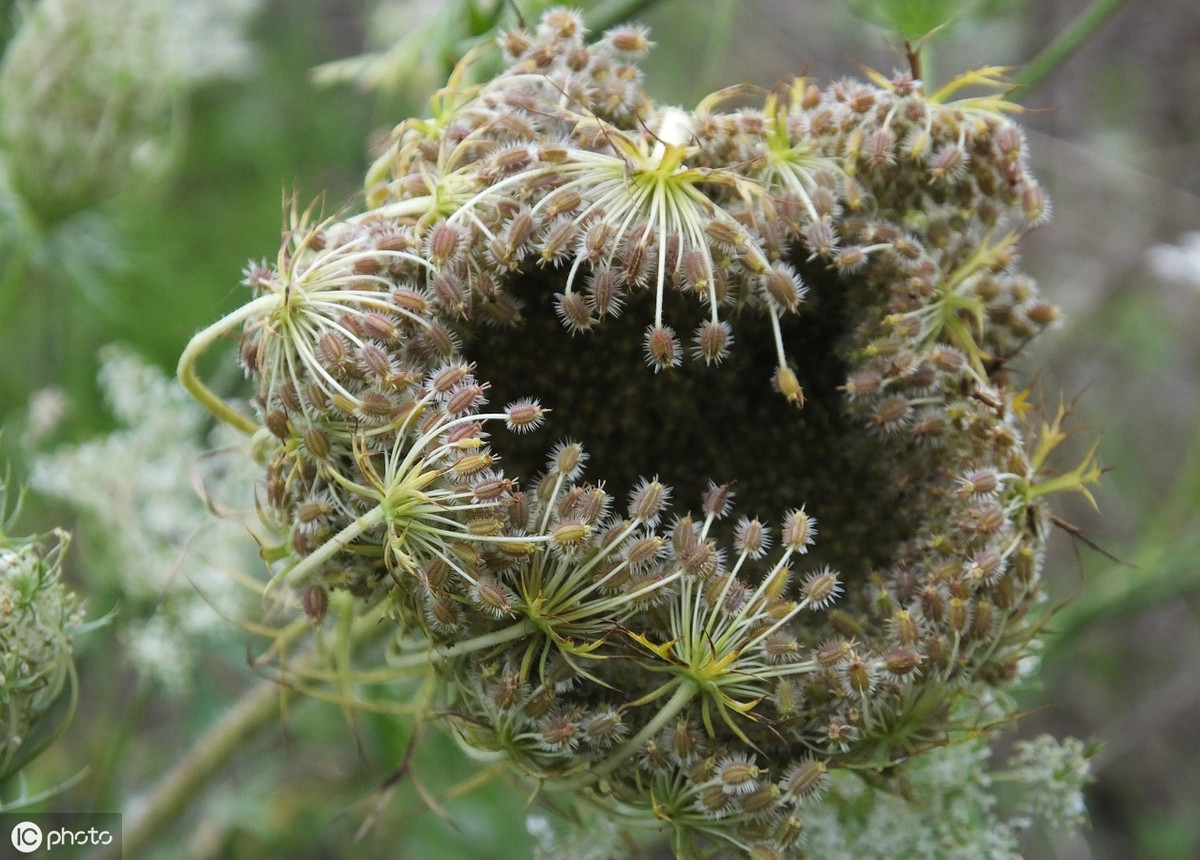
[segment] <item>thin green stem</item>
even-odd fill
[[[1009,96],[1014,99],[1020,97],[1028,90],[1038,85],[1085,43],[1122,5],[1123,0],[1094,0],[1091,6],[1078,16],[1073,23],[1022,68],[1016,76],[1017,87]]]
[[[388,665],[393,669],[403,669],[424,666],[436,660],[448,660],[518,639],[535,633],[538,629],[536,623],[527,618],[520,622],[492,633],[472,638],[448,647],[437,647],[390,661]]]
[[[680,677],[679,685],[670,699],[646,726],[604,761],[588,770],[589,778],[607,775],[643,747],[646,742],[652,738],[694,698],[701,688],[693,681]]]
[[[245,692],[172,768],[154,788],[144,793],[143,802],[126,815],[122,833],[121,855],[125,857],[140,857],[158,834],[180,816],[239,750],[279,719],[289,689],[275,680],[263,680]],[[374,615],[359,618],[347,634],[348,648],[362,643],[386,629]],[[279,632],[271,651],[285,648],[313,627],[310,620],[302,616]],[[317,664],[322,656],[310,646],[299,662],[292,665],[292,671],[301,674],[309,667]],[[95,860],[121,860],[113,851],[102,850],[95,855]]]
[[[236,326],[280,301],[279,296],[268,294],[252,301],[214,323],[198,333],[190,340],[180,357],[177,369],[178,378],[186,390],[203,406],[218,419],[252,436],[259,429],[258,424],[248,417],[238,412],[227,402],[218,396],[201,381],[196,372],[196,363],[201,355],[217,340],[225,335]]]
[[[657,0],[608,0],[598,4],[590,10],[584,13],[585,21],[590,30],[602,31],[632,18],[642,12],[657,4]]]
[[[382,502],[352,522],[291,568],[282,571],[271,579],[266,588],[267,593],[283,578],[292,585],[300,582],[309,574],[329,559],[336,553],[344,549],[361,534],[383,522],[385,515],[385,506]]]
[[[147,795],[143,804],[128,815],[122,833],[122,849],[126,857],[143,856],[143,851],[153,837],[182,813],[203,787],[213,779],[239,749],[279,717],[286,690],[273,681],[261,681],[242,696]],[[116,854],[101,854],[101,859],[115,858]]]

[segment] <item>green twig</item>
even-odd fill
[[[177,372],[180,382],[191,395],[214,416],[249,435],[253,435],[260,427],[253,420],[237,411],[205,385],[198,377],[195,365],[201,355],[218,339],[249,318],[279,302],[278,296],[266,295],[254,300],[196,334],[187,345],[180,357]]]
[[[602,31],[624,22],[656,4],[659,0],[607,0],[586,11],[584,15],[588,27],[594,31]]]
[[[126,816],[121,847],[124,857],[140,857],[154,838],[183,812],[241,749],[279,719],[288,689],[277,680],[270,679],[261,681],[242,695],[172,768],[158,784],[144,795],[144,803]],[[372,613],[357,620],[346,635],[350,646],[360,645],[388,629]],[[279,631],[273,650],[285,647],[311,629],[310,620],[303,616]],[[322,658],[318,651],[310,647],[299,662],[290,665],[289,672],[302,674]],[[120,860],[110,852],[100,852],[94,860]]]
[[[1074,22],[1028,63],[1022,69],[1015,77],[1017,86],[1010,96],[1015,99],[1039,84],[1086,42],[1099,27],[1113,15],[1122,4],[1124,0],[1094,0],[1091,6],[1076,18]]]
[[[122,834],[122,848],[125,857],[143,856],[144,849],[159,832],[182,813],[187,806],[230,760],[239,748],[279,718],[286,691],[273,681],[261,681],[243,695],[149,793],[143,805],[127,815]],[[102,854],[98,860],[117,860],[116,854]]]

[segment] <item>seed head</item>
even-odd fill
[[[534,30],[504,36],[508,66],[489,80],[455,80],[433,100],[434,116],[401,124],[369,176],[366,212],[314,225],[292,218],[277,262],[247,272],[255,296],[224,330],[241,327],[240,360],[255,387],[252,425],[267,450],[263,513],[286,537],[279,575],[312,595],[343,589],[388,611],[400,668],[433,659],[437,697],[460,725],[460,738],[547,781],[677,827],[681,846],[695,831],[762,857],[794,855],[803,830],[795,810],[841,766],[862,769],[870,783],[949,736],[971,736],[970,703],[996,700],[983,688],[1006,683],[1041,624],[1036,610],[1046,525],[1041,496],[1086,471],[1052,473],[1044,462],[1061,428],[1031,432],[1011,391],[1020,391],[1018,362],[1005,362],[1058,316],[1019,268],[1018,239],[1047,206],[1026,165],[1024,142],[997,97],[952,98],[958,85],[987,82],[989,71],[927,95],[910,74],[819,87],[805,79],[775,88],[756,109],[713,96],[694,112],[654,104],[628,60],[650,48],[644,29],[621,26],[589,46],[578,14],[556,8]],[[566,438],[547,451],[533,431],[549,420],[538,398],[553,399]],[[749,513],[786,511],[775,534],[749,515],[730,522],[732,486]],[[672,515],[670,483],[693,505]],[[820,506],[821,538],[802,504]],[[630,491],[622,510],[604,484]],[[768,377],[783,399],[760,396]],[[602,473],[583,484],[584,464]]]
[[[505,416],[506,426],[512,433],[527,433],[539,427],[542,423],[547,410],[540,406],[537,400],[527,398],[511,402],[505,409]]]
[[[694,354],[696,358],[701,359],[707,364],[718,364],[728,356],[730,348],[733,343],[733,338],[729,324],[720,320],[703,323],[697,328],[695,338]]]
[[[515,605],[516,599],[510,588],[493,577],[487,576],[481,576],[470,586],[470,594],[475,605],[488,614],[498,618],[506,616],[512,613]]]
[[[588,455],[580,444],[569,440],[565,440],[558,443],[551,452],[548,469],[552,475],[561,475],[566,481],[573,481],[581,474]]]
[[[774,388],[784,396],[788,402],[798,407],[802,407],[805,401],[804,392],[795,373],[791,368],[781,365],[776,370],[773,381]]]
[[[677,367],[681,362],[681,348],[677,337],[670,327],[659,325],[649,327],[645,334],[645,350],[647,364],[657,371]]]
[[[746,795],[753,791],[758,785],[758,778],[761,772],[755,763],[755,756],[740,753],[736,753],[718,760],[714,772],[715,782],[719,784],[724,792],[731,795]]]
[[[832,604],[841,594],[843,590],[837,572],[826,566],[819,570],[809,574],[804,580],[801,590],[804,603],[814,609],[823,609]]]
[[[654,43],[649,40],[646,28],[639,26],[626,26],[613,27],[604,34],[604,41],[618,54],[630,59],[640,58],[650,51]]]
[[[818,797],[828,782],[827,767],[824,761],[810,758],[806,758],[790,766],[781,779],[780,784],[784,796],[798,803]]]
[[[803,508],[792,510],[786,515],[781,532],[781,543],[790,550],[801,553],[806,553],[809,547],[814,543],[817,532],[816,527],[816,520],[808,515]]]
[[[798,274],[790,265],[783,263],[775,263],[764,276],[764,285],[767,293],[770,298],[780,310],[788,312],[795,312],[808,289],[801,282]]]
[[[656,478],[649,480],[643,478],[632,492],[630,498],[629,515],[634,521],[646,523],[651,526],[656,525],[664,508],[670,499],[671,490],[660,482]]]

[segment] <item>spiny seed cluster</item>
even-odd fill
[[[288,538],[278,576],[304,591],[304,609],[319,621],[335,588],[386,606],[397,627],[396,673],[433,661],[443,682],[439,704],[466,745],[506,756],[520,771],[674,831],[681,853],[696,839],[737,845],[755,857],[797,856],[804,808],[836,767],[881,769],[946,739],[956,707],[983,686],[1011,680],[1036,631],[1045,495],[1090,480],[1082,467],[1066,477],[1043,475],[1045,456],[1062,433],[1056,421],[1030,455],[1004,362],[1057,316],[1016,266],[1016,240],[1048,212],[1043,192],[1025,169],[1025,140],[997,97],[949,100],[962,85],[996,83],[990,71],[966,77],[932,96],[908,75],[818,86],[801,79],[770,94],[762,107],[723,110],[716,95],[691,112],[652,103],[632,62],[651,46],[643,30],[623,26],[587,45],[580,16],[562,9],[548,13],[534,31],[505,34],[506,70],[476,87],[457,78],[433,100],[433,117],[403,122],[368,177],[365,213],[320,223],[294,215],[277,261],[246,270],[255,297],[227,320],[242,329],[240,358],[252,379],[266,473],[264,512]],[[620,440],[558,440],[539,474],[505,474],[488,428],[534,431],[548,411],[532,396],[495,407],[462,338],[480,326],[521,326],[522,306],[511,287],[534,272],[558,285],[543,296],[570,332],[592,332],[623,311],[648,314],[641,351],[652,369],[682,374],[685,349],[667,310],[692,301],[703,319],[690,334],[693,358],[716,365],[732,351],[738,317],[766,318],[775,345],[774,387],[799,408],[805,403],[804,368],[789,361],[783,322],[807,311],[804,271],[824,270],[846,312],[827,322],[844,377],[834,405],[881,464],[884,486],[840,488],[904,507],[904,535],[857,557],[887,560],[846,577],[835,564],[806,560],[820,529],[802,499],[773,518],[734,514],[734,486],[712,484],[700,500],[673,500],[669,480],[648,476],[621,498],[606,490],[603,469]],[[567,411],[572,391],[530,392]]]

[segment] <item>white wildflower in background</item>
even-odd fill
[[[184,86],[192,87],[213,80],[240,77],[250,72],[254,65],[254,46],[245,38],[247,25],[262,5],[262,0],[171,0],[167,3],[145,4],[165,9],[162,34],[164,41],[160,49]]]
[[[564,828],[561,821],[552,821],[549,816],[536,811],[528,816],[525,823],[527,832],[537,840],[534,851],[536,860],[551,860],[555,858],[569,858],[573,860],[607,860],[620,854],[618,829],[614,821],[599,814],[585,815],[583,821],[575,827]]]
[[[182,94],[208,80],[240,74],[249,68],[252,52],[242,33],[260,0],[105,0],[43,0],[26,6],[0,65],[0,190],[18,196],[2,204],[9,217],[23,209],[33,224],[52,223],[123,190],[137,174],[163,166],[170,151]]]
[[[831,860],[882,860],[886,858],[919,857],[934,860],[1021,860],[1020,833],[1039,825],[1071,831],[1079,827],[1085,815],[1082,788],[1090,778],[1084,744],[1073,737],[1061,741],[1046,734],[1032,741],[1018,741],[1005,770],[988,770],[991,750],[985,737],[941,748],[914,759],[907,770],[907,786],[903,795],[872,790],[861,778],[847,772],[833,775],[829,792],[809,808],[805,819],[806,847],[811,856]],[[1009,804],[1008,787],[1016,797]]]
[[[32,490],[65,501],[78,515],[88,590],[95,595],[111,589],[120,592],[121,618],[128,623],[130,655],[136,665],[170,687],[183,682],[198,643],[195,637],[227,637],[229,625],[205,603],[205,597],[225,607],[237,598],[231,571],[243,567],[256,548],[236,521],[214,518],[194,487],[198,480],[222,506],[252,511],[253,498],[245,464],[238,468],[203,452],[224,447],[221,439],[204,439],[207,421],[202,410],[159,370],[124,348],[110,347],[103,352],[100,383],[119,428],[107,436],[36,457],[31,476]],[[197,529],[204,529],[203,554],[190,547]]]
[[[913,761],[908,773],[911,799],[872,790],[859,778],[850,774],[835,774],[828,794],[806,815],[806,846],[813,856],[834,860],[868,860],[899,857],[962,858],[986,856],[992,860],[1017,860],[1021,857],[1014,830],[997,817],[986,765],[990,751],[985,741],[973,741],[929,752]],[[986,853],[980,852],[983,844],[989,845]]]
[[[1181,236],[1177,244],[1160,244],[1150,249],[1147,256],[1151,268],[1156,274],[1165,279],[1190,283],[1200,289],[1200,231],[1186,233]]]
[[[1076,738],[1059,739],[1044,733],[1032,741],[1020,741],[1015,744],[1015,751],[1008,761],[1007,779],[1020,787],[1020,811],[1030,820],[1039,820],[1057,828],[1079,828],[1087,817],[1081,789],[1091,778],[1087,760],[1089,753],[1082,741]]]
[[[69,411],[69,400],[65,392],[60,387],[48,387],[35,392],[30,399],[27,417],[27,425],[22,435],[21,443],[24,448],[33,448],[39,439],[43,439],[53,434],[61,425]]]

